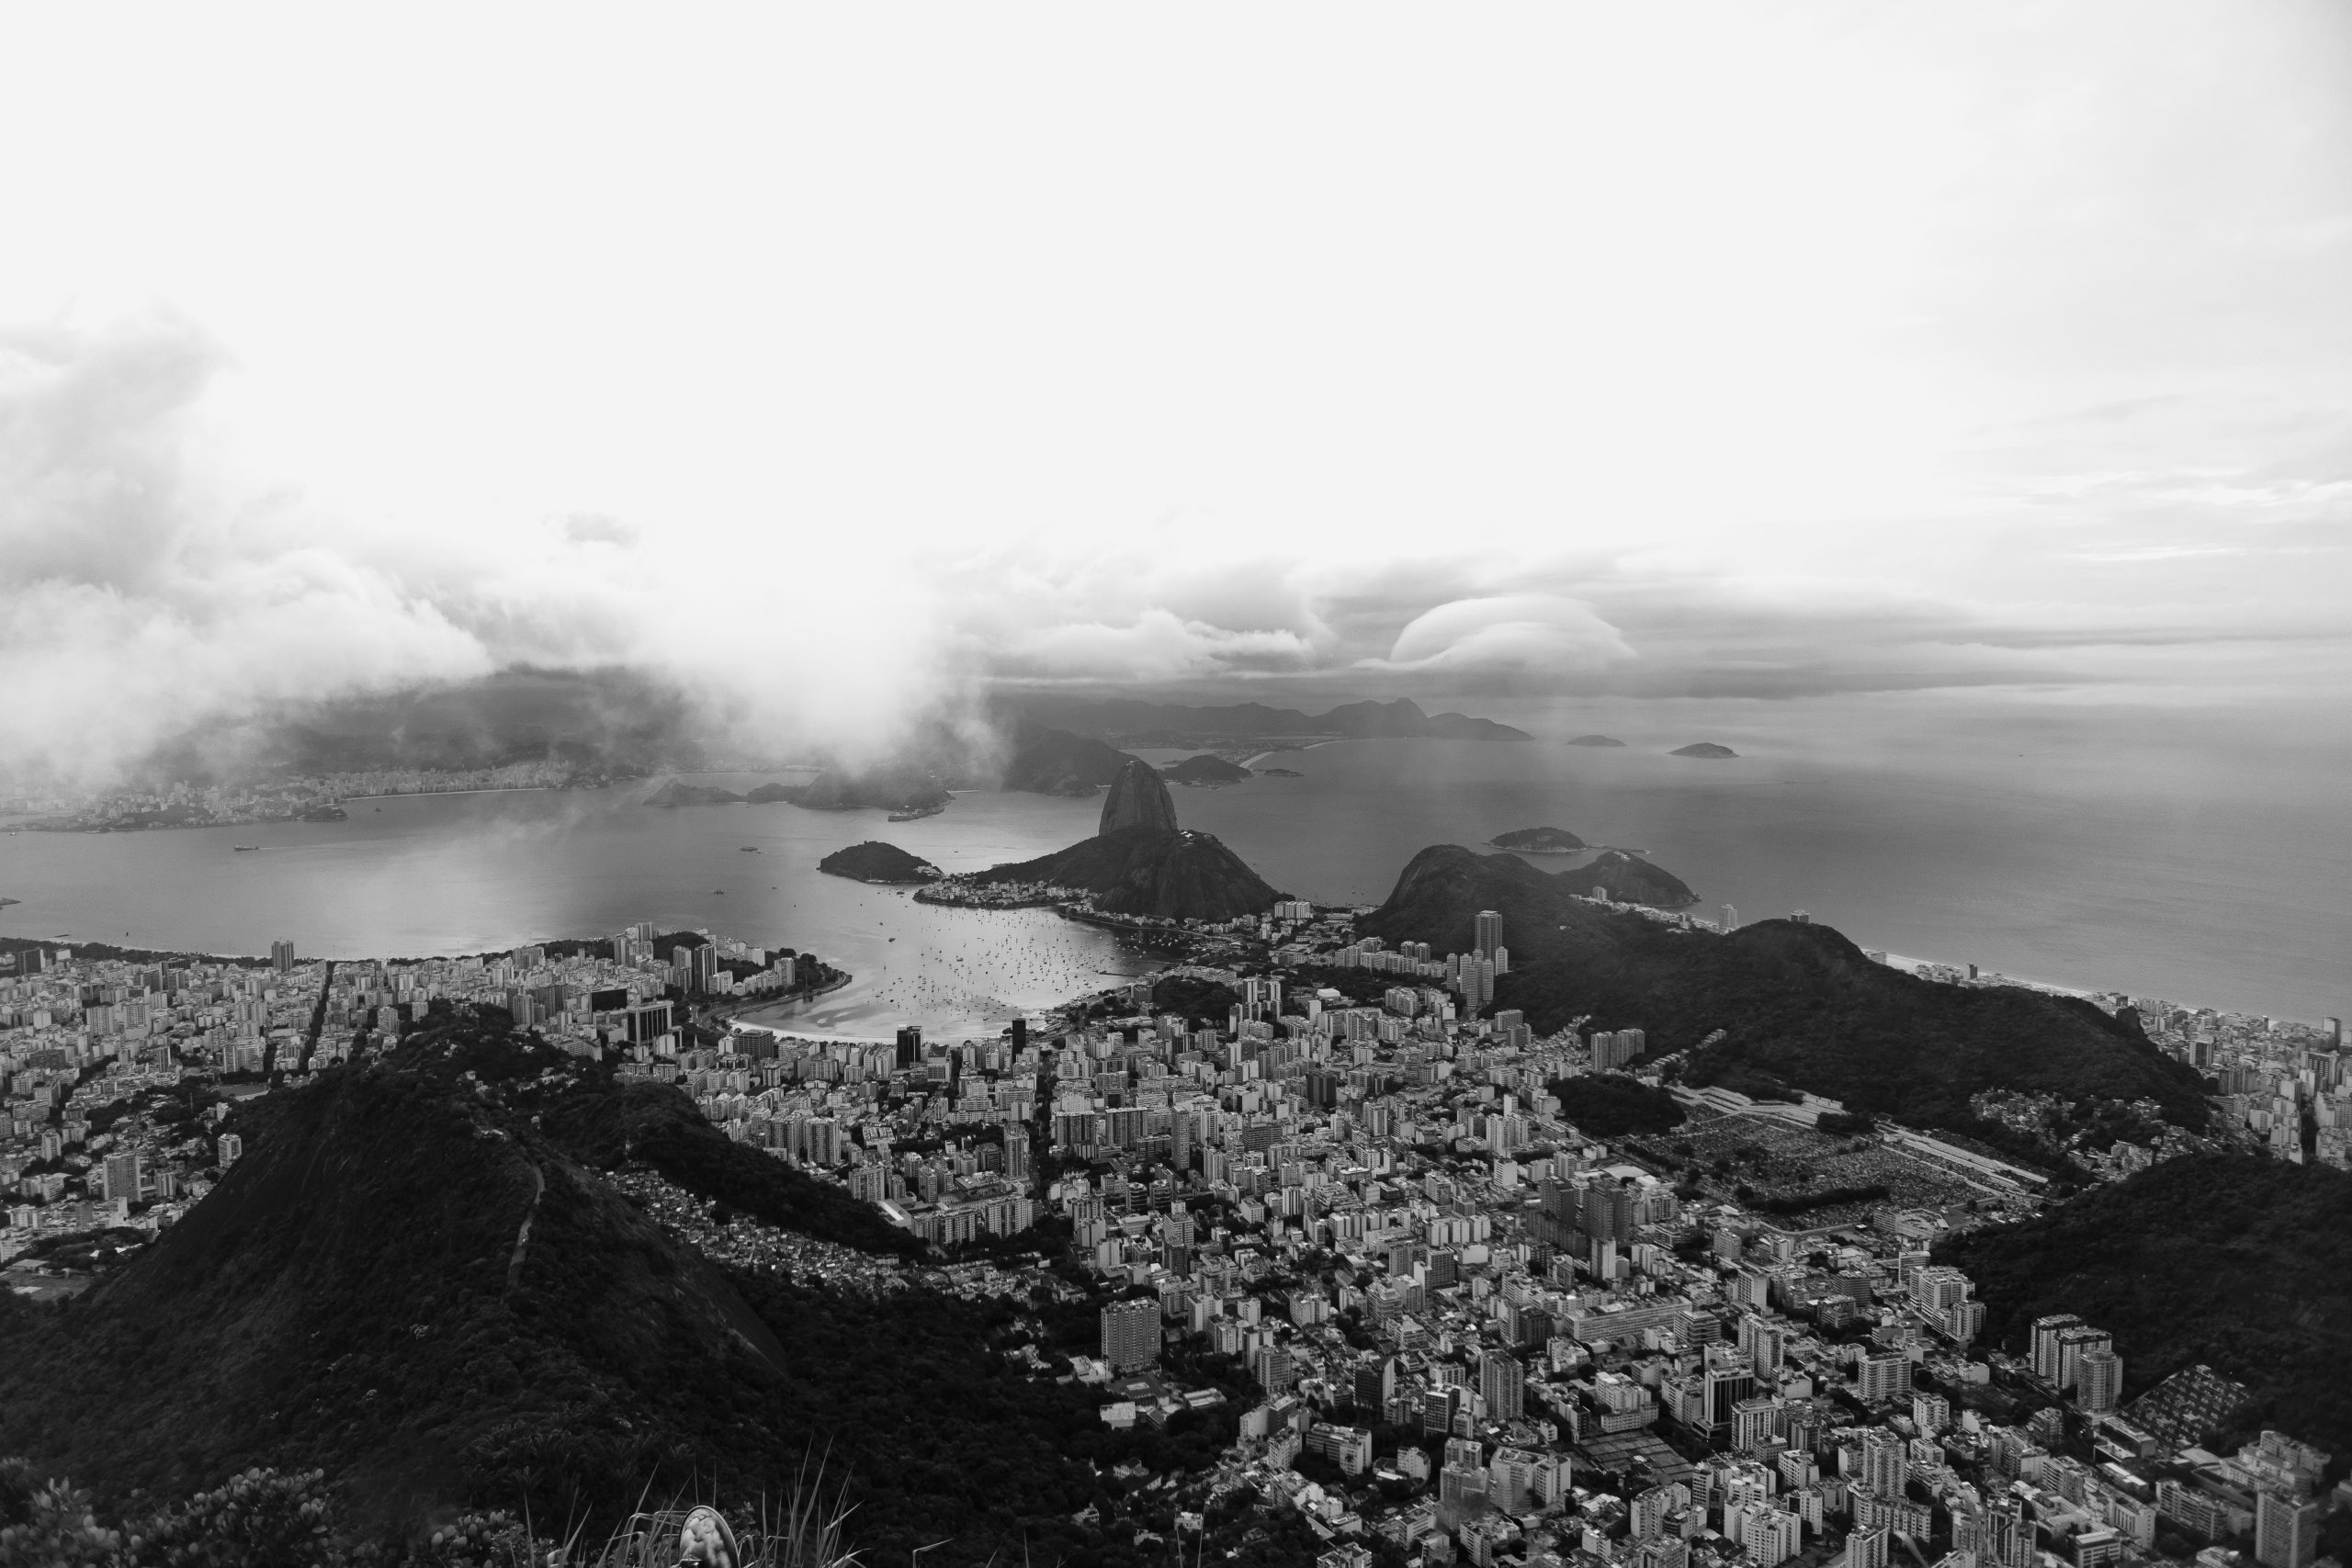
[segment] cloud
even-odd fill
[[[481,644],[391,580],[328,547],[284,547],[266,497],[235,492],[187,458],[187,444],[198,395],[223,361],[218,348],[182,320],[151,316],[89,337],[53,331],[0,339],[0,751],[21,771],[70,779],[114,774],[163,737],[240,718],[266,706],[398,682],[467,677],[491,668]]]
[[[675,534],[650,539],[630,522],[579,513],[543,526],[470,527],[463,517],[376,519],[242,472],[236,448],[216,416],[216,393],[232,367],[221,347],[181,317],[153,312],[91,329],[48,328],[0,336],[0,767],[18,784],[96,783],[121,776],[161,743],[263,721],[338,698],[471,679],[514,665],[643,670],[682,690],[700,729],[750,750],[878,756],[958,690],[928,583],[886,545],[779,531],[755,557]]]
[[[1388,671],[1476,672],[1513,671],[1560,673],[1596,669],[1635,655],[1622,635],[1582,601],[1543,593],[1453,600],[1419,614],[1399,633],[1385,659],[1359,660],[1357,667]]]

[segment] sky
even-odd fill
[[[1006,686],[1329,702],[1697,704],[2266,716],[2352,739],[2352,11],[2337,4],[1394,6],[605,7],[12,7],[0,15],[0,758],[55,778],[105,779],[169,736],[330,698],[531,665],[642,668],[677,680],[743,734],[854,753],[881,750],[918,716]]]

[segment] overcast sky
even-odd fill
[[[392,9],[16,8],[0,37],[0,750],[101,772],[172,728],[341,691],[537,662],[633,662],[686,677],[776,733],[854,742],[938,694],[1010,680],[1204,692],[1757,697],[1958,691],[1983,702],[2352,708],[2352,10],[2340,4],[2115,5],[880,6]]]

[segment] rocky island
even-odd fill
[[[1252,776],[1250,771],[1214,753],[1205,752],[1188,758],[1163,770],[1161,776],[1170,782],[1189,784],[1219,784],[1244,781]]]
[[[1565,829],[1552,827],[1537,827],[1513,830],[1497,835],[1488,841],[1493,847],[1522,853],[1555,854],[1577,852],[1589,847],[1579,837]]]
[[[1626,743],[1615,738],[1600,734],[1585,734],[1566,740],[1566,745],[1590,748],[1623,748]]]
[[[869,840],[835,852],[820,861],[820,872],[876,885],[903,885],[931,883],[943,877],[939,868],[894,845],[886,842]]]
[[[1673,750],[1670,754],[1677,756],[1707,759],[1736,759],[1739,754],[1730,748],[1711,742],[1697,742]]]

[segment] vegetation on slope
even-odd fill
[[[2068,1312],[2113,1333],[2129,1399],[2188,1367],[2205,1364],[2250,1388],[2253,1400],[2222,1439],[2232,1443],[2271,1425],[2341,1456],[2352,1449],[2352,1385],[2339,1372],[2352,1359],[2352,1175],[2326,1168],[2237,1154],[2177,1157],[2084,1194],[2028,1222],[1955,1236],[1938,1246],[1937,1259],[1966,1269],[1987,1304],[1986,1338],[2013,1348],[2025,1345],[2034,1318]]]
[[[940,878],[939,869],[901,848],[883,841],[868,840],[833,852],[819,862],[820,872],[870,883],[893,885],[928,882]]]
[[[1681,1106],[1668,1091],[1618,1074],[1586,1074],[1548,1082],[1546,1090],[1561,1101],[1561,1116],[1591,1139],[1609,1140],[1630,1134],[1662,1133],[1680,1124],[1687,1118]]]
[[[1668,910],[1684,908],[1698,901],[1698,895],[1678,877],[1643,859],[1616,850],[1606,850],[1586,865],[1558,874],[1563,877],[1586,886],[1604,888],[1612,901],[1639,904]]]
[[[1231,1437],[1238,1406],[1180,1413],[1164,1427],[1114,1431],[1098,1419],[1099,1391],[1031,1375],[1005,1352],[1031,1343],[1050,1363],[1094,1343],[1096,1295],[969,1303],[918,1286],[876,1293],[718,1269],[653,1222],[574,1157],[622,1155],[746,1210],[848,1235],[774,1158],[727,1142],[676,1091],[613,1084],[596,1068],[513,1033],[503,1013],[440,1010],[386,1062],[327,1069],[316,1082],[239,1108],[247,1151],[209,1197],[120,1272],[64,1309],[33,1309],[0,1297],[0,1404],[6,1445],[94,1488],[100,1525],[152,1506],[130,1495],[176,1496],[257,1466],[320,1470],[355,1528],[408,1533],[467,1503],[605,1530],[649,1486],[657,1500],[684,1490],[734,1504],[786,1491],[811,1454],[846,1484],[847,1541],[872,1561],[901,1561],[917,1546],[933,1564],[997,1562],[1159,1562],[1176,1501],[1115,1472],[1124,1465],[1197,1476]],[[1245,1565],[1297,1560],[1295,1518],[1238,1519],[1230,1507],[1211,1514],[1212,1550]],[[764,1197],[745,1172],[791,1178]]]
[[[1566,829],[1554,827],[1532,827],[1497,834],[1490,841],[1494,847],[1526,853],[1560,853],[1579,852],[1589,846],[1578,836]]]
[[[1977,1119],[1969,1099],[1983,1089],[2011,1088],[2075,1099],[2152,1100],[2169,1122],[2194,1130],[2205,1126],[2209,1111],[2194,1071],[2163,1055],[2134,1027],[2085,1002],[2012,987],[1970,988],[1933,983],[1872,962],[1837,931],[1819,925],[1764,920],[1724,937],[1598,908],[1574,897],[1579,871],[1551,875],[1510,854],[1481,855],[1453,845],[1425,850],[1408,865],[1386,903],[1359,929],[1392,941],[1427,941],[1441,951],[1468,949],[1478,910],[1498,910],[1514,970],[1498,983],[1498,1006],[1522,1009],[1540,1032],[1588,1016],[1597,1028],[1643,1027],[1652,1057],[1684,1052],[1683,1080],[1770,1093],[1792,1086],[1843,1100],[1849,1110],[1967,1134],[2007,1149],[2018,1140],[2004,1128]]]

